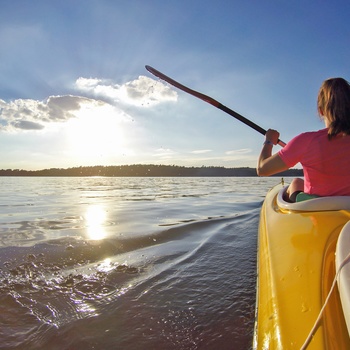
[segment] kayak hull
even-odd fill
[[[259,226],[256,320],[254,336],[254,349],[300,349],[311,331],[328,294],[335,276],[335,252],[337,240],[342,227],[350,220],[350,211],[346,210],[315,211],[304,211],[282,208],[278,204],[278,196],[283,190],[283,185],[278,185],[268,193],[262,207]],[[307,349],[350,349],[350,342],[337,289],[333,292],[325,310],[324,315]]]

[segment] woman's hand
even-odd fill
[[[269,176],[288,169],[288,168],[277,153],[272,156],[272,146],[277,144],[280,135],[278,131],[272,129],[266,130],[265,138],[266,140],[263,145],[258,161],[257,170],[257,174],[260,176]]]
[[[270,141],[271,142],[275,145],[277,144],[280,134],[278,131],[272,129],[268,129],[266,132],[265,137],[266,141]]]

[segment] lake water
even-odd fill
[[[257,234],[260,208],[268,189],[278,182],[280,178],[94,178],[0,177],[0,339],[1,349],[128,349],[136,350],[193,349],[250,349],[252,344],[255,308],[256,262]]]

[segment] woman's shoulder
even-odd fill
[[[327,137],[328,133],[328,129],[320,129],[322,130],[310,131],[306,131],[294,137],[293,141],[300,141],[302,140],[303,142],[310,141],[321,138],[322,139],[328,139]]]
[[[328,130],[327,128],[323,128],[325,129],[321,129],[316,131],[308,131],[300,134],[300,135],[304,135],[309,137],[318,136],[325,136],[323,135],[327,136],[328,134]]]
[[[279,152],[283,153],[286,152],[290,149],[294,150],[298,148],[303,149],[303,150],[311,144],[316,139],[327,139],[327,133],[328,133],[327,129],[320,129],[322,130],[314,131],[310,131],[304,132],[298,135],[293,138],[288,142],[286,147],[285,147]]]
[[[310,131],[304,132],[296,136],[294,139],[299,140],[312,140],[312,139],[321,137],[322,138],[328,135],[328,129],[326,128],[324,129],[323,129],[315,131]]]

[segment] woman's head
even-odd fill
[[[350,134],[350,85],[344,78],[331,78],[324,81],[319,91],[317,102],[318,111],[321,116],[327,120],[328,128],[328,136],[330,139],[341,132],[346,134]]]

